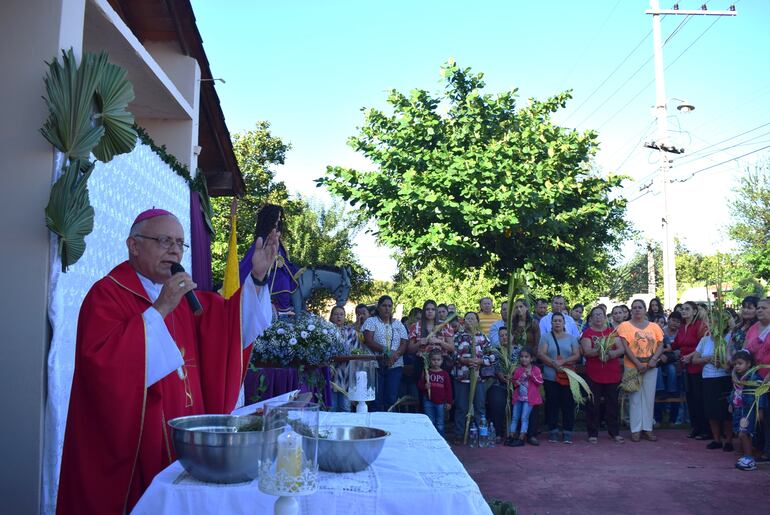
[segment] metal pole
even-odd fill
[[[671,216],[668,206],[668,174],[671,164],[666,153],[674,151],[667,141],[668,130],[663,58],[663,45],[661,33],[661,15],[710,16],[733,16],[737,14],[733,5],[726,11],[709,11],[705,4],[698,10],[680,10],[676,7],[668,10],[661,10],[659,0],[650,0],[650,8],[645,14],[652,14],[652,24],[656,89],[656,96],[655,115],[657,120],[658,134],[657,148],[660,153],[660,166],[662,185],[663,208],[662,215],[663,242],[663,271],[664,305],[667,309],[672,309],[677,300],[677,284],[675,262],[675,247],[671,225]]]
[[[666,153],[668,130],[663,57],[663,45],[661,33],[661,17],[657,13],[660,9],[660,0],[649,0],[652,13],[652,25],[656,90],[656,96],[655,115],[657,120],[658,136],[658,145],[661,161],[660,165],[663,203],[662,218],[663,239],[662,243],[663,257],[663,272],[664,304],[666,308],[672,309],[677,300],[677,290],[673,234],[670,228],[671,224],[671,219],[668,207],[668,172],[669,166],[668,157]]]

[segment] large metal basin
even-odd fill
[[[257,431],[237,431],[238,427],[255,422],[258,417],[252,416],[212,415],[198,415],[175,418],[167,422],[172,430],[172,439],[177,458],[192,476],[202,481],[217,483],[234,483],[252,481],[258,477],[260,466],[263,460],[274,458],[276,450],[276,439],[281,430],[267,432]]]
[[[363,470],[374,462],[380,453],[387,437],[390,433],[381,429],[361,426],[323,426],[320,431],[322,437],[318,439],[318,463],[321,470],[332,472],[357,472]]]

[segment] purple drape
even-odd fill
[[[324,404],[330,407],[332,396],[331,378],[329,367],[305,367],[305,374],[320,374],[324,384],[322,392],[310,387],[301,380],[297,368],[259,368],[255,370],[248,369],[244,382],[245,405],[253,404],[258,401],[267,399],[298,389],[302,392],[311,392],[323,395]],[[265,376],[264,391],[259,391],[260,376]]]
[[[190,195],[191,244],[192,274],[193,279],[197,284],[199,290],[206,291],[213,291],[213,279],[211,263],[211,244],[210,235],[207,229],[201,207],[199,193],[191,190]]]

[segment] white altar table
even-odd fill
[[[491,513],[476,484],[425,415],[390,413],[325,413],[321,414],[320,425],[360,425],[380,428],[391,432],[378,458],[372,466],[358,473],[332,473],[319,471],[319,491],[309,496],[299,497],[301,514],[308,515],[401,514],[487,514]],[[134,515],[184,514],[227,515],[272,513],[276,498],[260,492],[257,481],[227,485],[205,483],[192,478],[177,460],[158,475],[133,510]]]

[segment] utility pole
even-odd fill
[[[682,153],[684,149],[677,149],[671,146],[668,141],[667,100],[665,89],[663,51],[663,45],[661,33],[661,15],[736,16],[735,6],[730,6],[729,11],[709,11],[704,3],[699,10],[680,10],[677,3],[672,9],[660,9],[660,0],[650,0],[650,8],[644,13],[652,15],[652,31],[653,35],[656,94],[655,116],[657,121],[657,135],[658,141],[648,146],[659,150],[661,160],[660,173],[662,182],[663,212],[662,222],[663,230],[663,272],[664,306],[669,309],[673,308],[677,301],[674,236],[671,227],[671,217],[668,207],[668,174],[670,167],[669,153]]]

